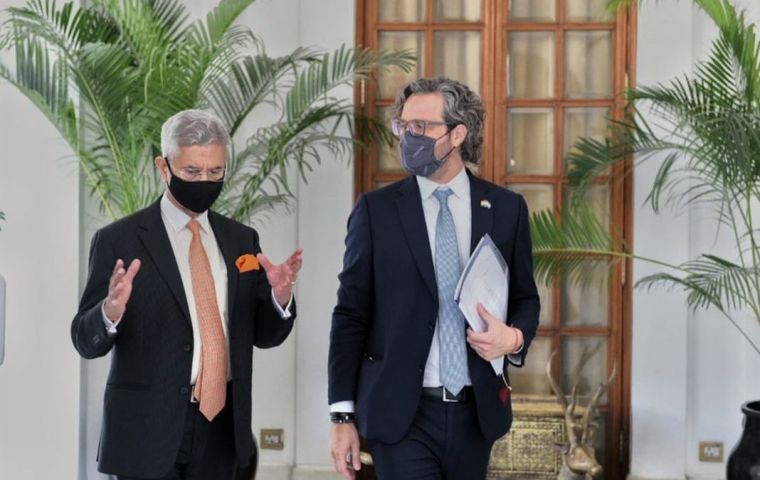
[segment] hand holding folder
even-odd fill
[[[509,271],[506,262],[490,236],[486,234],[479,242],[464,269],[455,291],[455,298],[470,327],[477,332],[482,332],[486,330],[487,325],[478,312],[479,303],[496,318],[506,323],[509,285]],[[502,374],[504,357],[500,357],[491,361],[491,365],[497,374]]]

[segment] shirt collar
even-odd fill
[[[177,233],[184,229],[192,218],[174,204],[168,198],[166,193],[164,193],[160,202],[161,211],[175,233]],[[205,211],[195,218],[199,223],[203,231],[207,233],[210,232],[210,227],[208,217],[208,211]]]
[[[423,200],[428,199],[436,189],[447,187],[451,189],[454,195],[460,199],[468,199],[470,194],[469,181],[465,166],[460,171],[451,181],[446,184],[439,184],[425,177],[419,176],[416,177],[420,191],[421,196]]]

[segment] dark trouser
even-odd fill
[[[378,478],[384,480],[485,480],[493,442],[486,441],[480,430],[474,401],[459,403],[445,403],[441,400],[423,396],[409,433],[398,443],[389,445],[370,441],[368,445]]]
[[[178,455],[172,468],[167,474],[155,480],[234,480],[236,462],[232,413],[231,390],[228,385],[226,406],[210,423],[200,412],[198,403],[192,403],[188,406],[183,435]],[[149,480],[118,476],[118,480]]]

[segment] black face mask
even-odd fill
[[[165,159],[171,175],[171,177],[168,187],[172,195],[182,206],[195,213],[201,213],[209,209],[219,196],[223,187],[224,181],[186,181],[175,175],[170,167],[168,159]]]

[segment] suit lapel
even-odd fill
[[[236,242],[232,235],[225,227],[226,223],[220,215],[214,212],[210,211],[208,217],[213,232],[224,259],[227,273],[227,297],[228,301],[227,310],[229,319],[232,319],[232,309],[234,305],[237,286],[238,274],[238,269],[235,262],[239,253]]]
[[[415,176],[411,176],[399,186],[399,196],[396,201],[398,212],[406,239],[422,277],[433,297],[437,299],[437,287],[432,256],[419,189]]]
[[[468,169],[468,173],[470,184],[471,208],[471,240],[470,253],[472,253],[480,240],[487,233],[491,232],[493,224],[493,201],[489,195],[489,188],[488,184],[471,174]]]
[[[139,237],[145,246],[148,253],[159,272],[170,289],[185,317],[190,321],[190,316],[183,285],[175,257],[161,216],[159,200],[146,210],[146,217],[141,226]]]

